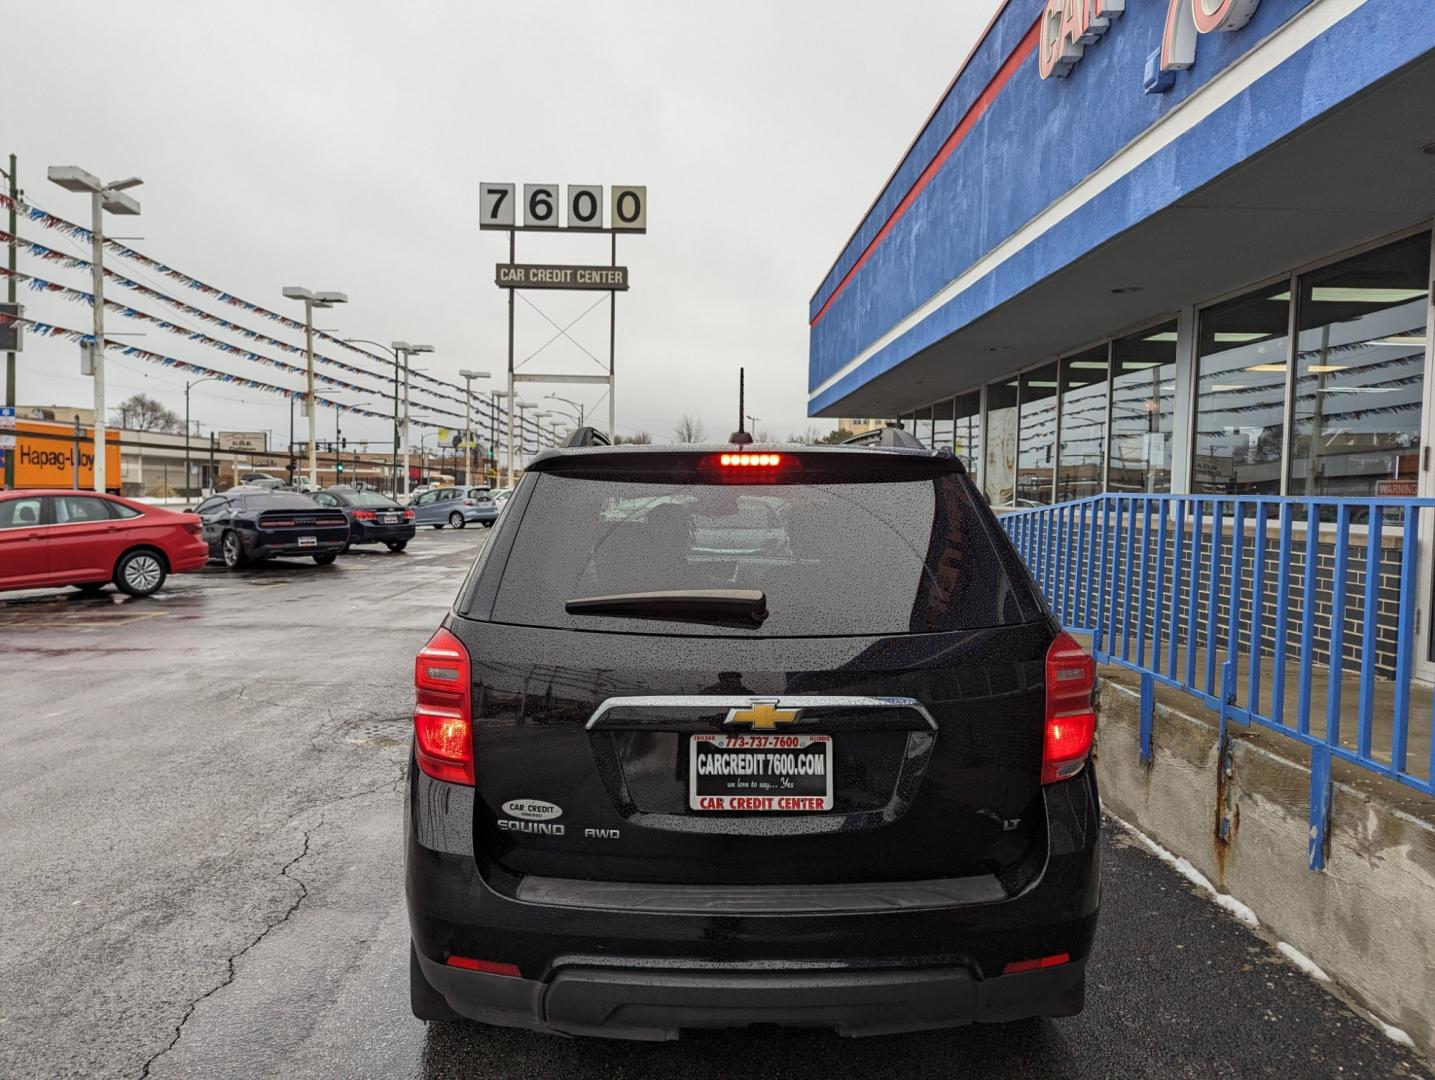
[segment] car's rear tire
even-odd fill
[[[419,964],[415,948],[411,941],[410,952],[410,989],[411,1009],[414,1016],[422,1021],[454,1021],[463,1020],[462,1016],[452,1009],[444,997],[428,983]]]
[[[397,541],[386,541],[385,543],[391,553],[400,553],[406,548],[407,540],[399,540]]]
[[[323,566],[332,565],[340,552],[327,552],[313,555],[312,557],[316,564]]]
[[[482,523],[484,528],[491,528],[495,522],[491,521],[485,521]]]
[[[167,576],[163,558],[153,550],[142,549],[126,553],[116,565],[114,583],[123,592],[131,596],[142,597],[151,595],[161,588]]]
[[[435,523],[430,526],[436,530],[440,530],[445,527],[443,523]]]
[[[221,539],[221,558],[225,566],[231,570],[241,569],[248,565],[249,559],[243,548],[242,543],[237,533],[231,530],[224,533]]]
[[[451,527],[457,530],[465,528],[466,521],[461,512],[455,511],[449,515],[448,521]]]

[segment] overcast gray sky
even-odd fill
[[[112,233],[144,236],[136,248],[244,298],[303,317],[279,292],[287,283],[348,292],[351,303],[319,320],[347,336],[432,342],[439,352],[423,361],[445,378],[468,366],[503,374],[507,302],[493,283],[493,265],[506,255],[503,235],[477,230],[476,190],[482,181],[648,185],[649,234],[619,239],[619,261],[631,268],[632,290],[618,298],[618,430],[667,437],[681,412],[699,414],[711,436],[725,436],[735,421],[736,368],[747,365],[749,411],[778,439],[806,428],[807,299],[998,4],[996,0],[927,2],[523,3],[452,2],[92,2],[19,0],[10,10],[0,95],[5,104],[0,153],[18,153],[20,180],[34,202],[72,220],[87,221],[88,202],[45,181],[46,165],[75,164],[110,180],[140,174],[143,217],[110,220]],[[78,345],[30,337],[20,361],[20,404],[90,404],[90,381],[78,374]],[[286,440],[289,408],[280,398],[209,384],[193,391],[194,414],[208,428],[272,429]],[[110,363],[110,404],[140,390],[182,410],[184,376],[137,359]],[[155,351],[285,385],[300,385],[269,369],[153,329],[134,342]],[[606,261],[606,238],[519,236],[519,261]],[[527,371],[600,372],[579,349],[561,340],[528,363]],[[33,317],[87,329],[88,309],[21,289]],[[520,302],[516,352],[521,362],[553,335],[540,316]],[[599,294],[525,294],[563,325]],[[607,310],[601,305],[571,332],[594,355],[606,356]],[[87,290],[87,275],[20,257],[20,268]],[[537,400],[550,389],[597,407],[603,387],[528,387],[523,395]],[[79,255],[87,249],[37,225],[21,226],[20,235]],[[383,441],[389,432],[381,421],[348,420],[344,435]],[[116,290],[112,296],[164,314],[163,306]],[[257,328],[290,341],[300,336],[248,319]],[[109,330],[144,329],[111,314]],[[332,435],[333,412],[322,412],[319,435]]]

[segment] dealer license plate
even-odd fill
[[[309,547],[316,546],[318,540],[313,536],[302,536],[298,538],[298,545],[301,547]]]
[[[748,812],[809,812],[833,809],[833,745],[831,735],[761,735],[695,734],[690,737],[689,788],[691,809],[703,811]]]

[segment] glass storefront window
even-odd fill
[[[939,449],[944,447],[949,449],[953,447],[954,430],[953,419],[953,402],[949,400],[936,404],[933,409],[933,449]]]
[[[1056,483],[1056,498],[1059,502],[1098,494],[1102,491],[1109,366],[1107,345],[1103,344],[1061,361],[1060,392],[1061,432]]]
[[[1294,495],[1349,496],[1414,496],[1417,492],[1430,272],[1431,234],[1426,232],[1301,276],[1298,287],[1298,343],[1289,492]]]
[[[1052,501],[1055,470],[1056,430],[1058,396],[1057,363],[1052,363],[1020,376],[1019,452],[1018,456],[1016,505],[1033,505],[1046,504]]]
[[[979,389],[955,397],[953,404],[953,412],[955,433],[954,450],[957,456],[963,460],[969,472],[975,477],[978,473],[978,466],[982,456],[981,421],[981,393]]]
[[[1288,352],[1289,292],[1287,282],[1272,284],[1199,312],[1195,439],[1190,488],[1196,494],[1275,494],[1279,492]]]
[[[1012,506],[1015,500],[1017,456],[1017,431],[1018,379],[1014,377],[987,385],[987,418],[984,490],[992,506]]]
[[[1164,493],[1171,491],[1171,458],[1175,395],[1175,367],[1177,347],[1177,322],[1173,321],[1113,341],[1112,349],[1113,372],[1110,453],[1107,484],[1111,492]]]
[[[931,405],[915,410],[913,433],[926,447],[931,448],[933,444],[932,437],[932,419],[933,411]]]

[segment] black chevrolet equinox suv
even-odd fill
[[[534,458],[441,626],[416,658],[415,732],[405,811],[412,1012],[422,1020],[469,1020],[578,1035],[662,1041],[689,1029],[767,1024],[828,1027],[849,1036],[1078,1013],[1099,904],[1099,804],[1089,757],[1094,729],[1092,660],[1059,627],[960,461],[944,450],[749,445],[688,448],[606,447],[554,450]]]

